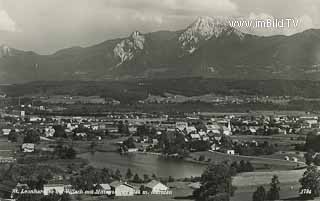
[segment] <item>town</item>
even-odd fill
[[[250,200],[255,187],[260,194],[264,185],[268,185],[274,175],[284,182],[284,188],[291,187],[280,194],[286,198],[308,196],[314,192],[311,188],[301,186],[299,179],[307,168],[320,164],[320,150],[317,139],[320,134],[320,120],[318,114],[307,112],[275,112],[270,111],[239,113],[213,113],[207,112],[179,113],[111,112],[93,116],[71,116],[60,111],[59,116],[50,112],[60,104],[58,100],[42,106],[40,102],[19,99],[19,105],[11,101],[2,101],[6,104],[1,111],[0,126],[1,130],[0,153],[1,170],[0,179],[0,194],[8,200],[48,199],[52,196],[60,196],[61,200],[97,200],[133,196],[140,200],[155,196],[158,200],[184,199],[192,199],[201,188],[203,172],[209,164],[227,164],[230,168],[230,174],[237,189],[231,200]],[[244,186],[243,179],[252,180],[257,186]],[[296,177],[287,176],[284,172],[291,172]],[[94,99],[95,102],[98,97],[87,97],[86,101]],[[269,178],[259,173],[271,174]],[[251,193],[243,195],[248,188]],[[114,101],[106,104],[115,104]],[[3,96],[4,100],[9,97]]]

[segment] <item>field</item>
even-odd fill
[[[238,162],[242,160],[251,162],[257,171],[262,170],[291,170],[296,168],[300,168],[304,166],[304,163],[302,162],[297,163],[292,161],[287,161],[283,159],[271,158],[272,155],[268,156],[258,157],[252,156],[248,156],[230,155],[218,152],[212,152],[206,151],[204,152],[195,152],[190,154],[190,158],[188,158],[188,159],[197,161],[196,160],[201,156],[205,156],[205,161],[210,158],[212,162],[222,162],[227,160],[232,161],[238,161]]]
[[[6,136],[0,136],[0,157],[9,157],[13,156],[15,152],[19,149],[19,146],[15,143],[9,143]]]
[[[252,198],[252,194],[256,189],[258,185],[263,185],[267,189],[269,189],[269,184],[273,174],[279,175],[280,182],[281,182],[280,186],[281,190],[280,193],[281,199],[286,199],[291,198],[298,197],[298,194],[300,186],[297,179],[301,177],[303,170],[298,171],[290,171],[286,176],[286,172],[283,171],[267,173],[252,173],[248,174],[246,173],[235,177],[233,183],[237,188],[235,195],[231,199],[231,201],[250,201]],[[174,182],[168,184],[173,192],[173,196],[160,196],[154,195],[144,196],[122,197],[115,197],[114,200],[117,201],[175,201],[188,201],[195,200],[191,198],[193,189],[189,187],[190,183],[188,182]],[[98,201],[103,200],[109,198],[103,197],[97,197],[81,196],[81,200],[86,201]],[[240,180],[245,180],[244,184],[252,183],[254,185],[243,185],[243,181]],[[80,198],[78,197],[74,197],[74,201]]]

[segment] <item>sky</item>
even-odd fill
[[[320,0],[314,0],[197,0],[0,0],[0,44],[4,44],[18,49],[35,51],[41,54],[50,54],[60,49],[75,46],[88,46],[102,42],[109,39],[120,38],[128,36],[133,31],[137,30],[143,33],[161,30],[179,30],[185,28],[199,16],[209,16],[213,17],[217,16],[248,17],[249,19],[260,18],[278,18],[293,18],[299,20],[299,26],[289,29],[282,29],[272,28],[258,30],[256,34],[266,35],[283,34],[288,35],[312,28],[320,28]]]

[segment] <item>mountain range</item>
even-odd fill
[[[60,50],[50,55],[41,55],[31,51],[18,50],[7,45],[0,46],[0,83],[19,83],[43,80],[55,81],[66,80],[122,80],[142,78],[152,79],[157,78],[201,77],[250,80],[259,79],[320,80],[320,30],[312,29],[288,36],[279,35],[266,37],[247,33],[238,29],[231,27],[226,19],[206,17],[200,17],[185,29],[176,31],[161,31],[143,34],[137,30],[126,38],[113,39],[88,47],[74,47]]]

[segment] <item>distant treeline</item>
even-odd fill
[[[95,95],[103,97],[113,98],[124,103],[133,103],[148,97],[148,94],[161,95],[168,93],[190,96],[194,96],[212,93],[224,96],[243,96],[247,95],[268,96],[296,96],[308,98],[320,98],[320,82],[316,81],[290,80],[231,80],[207,78],[182,78],[178,79],[168,79],[146,80],[114,81],[84,81],[36,82],[4,86],[0,86],[1,90],[9,96],[14,97],[28,95],[67,95],[91,96]]]

